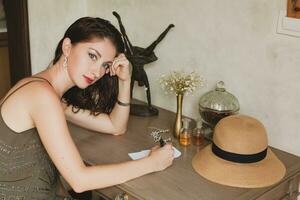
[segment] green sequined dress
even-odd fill
[[[34,128],[18,133],[10,129],[3,120],[2,114],[0,114],[0,200],[64,200],[62,199],[68,200],[73,198],[63,197],[56,195],[56,190],[59,178],[58,172],[48,155],[40,139],[36,128]],[[1,110],[3,102],[1,103],[0,110]],[[31,81],[21,86],[21,87],[31,82]]]

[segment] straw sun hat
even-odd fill
[[[232,115],[219,121],[214,130],[213,142],[195,155],[192,161],[192,164],[195,171],[208,180],[218,183],[231,186],[249,188],[263,187],[271,185],[279,181],[284,177],[286,169],[284,165],[268,147],[268,143],[266,131],[263,125],[257,120],[251,117],[243,115]]]

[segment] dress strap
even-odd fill
[[[32,78],[36,78],[44,80],[49,83],[50,86],[53,87],[49,80],[48,80],[45,78],[37,76],[32,76]]]
[[[25,83],[17,88],[9,94],[3,98],[3,101],[2,99],[0,105],[1,107],[3,103],[13,94],[18,90],[23,87],[32,82],[45,80],[45,81],[49,83],[51,87],[53,87],[51,83],[45,78],[36,76],[32,76],[32,78],[37,78],[41,80],[32,80]]]

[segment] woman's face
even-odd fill
[[[104,75],[109,72],[109,67],[112,63],[117,54],[116,49],[111,40],[105,38],[103,39],[94,39],[90,41],[78,43],[71,46],[70,51],[68,58],[68,65],[67,69],[70,77],[74,84],[83,89],[94,83],[98,80]]]

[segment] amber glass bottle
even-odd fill
[[[195,146],[199,146],[203,144],[204,140],[204,128],[202,126],[202,121],[198,120],[200,121],[197,121],[197,125],[195,129],[193,130],[192,137],[192,142]]]
[[[183,126],[180,132],[180,139],[179,141],[181,145],[186,146],[191,144],[191,140],[192,132],[190,129],[189,124],[191,120],[187,118],[185,118],[181,121],[183,121]]]

